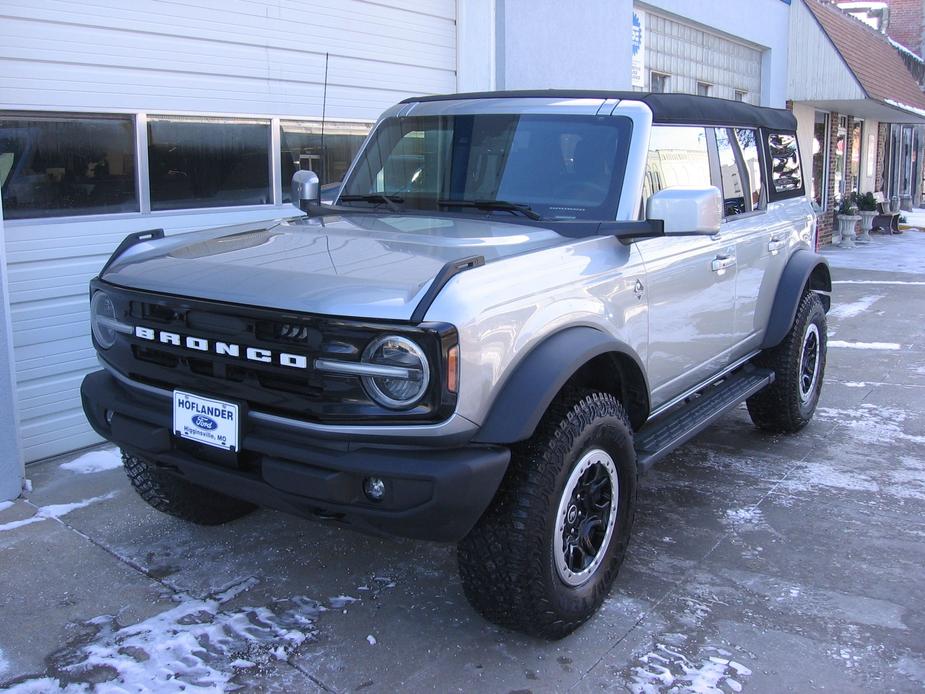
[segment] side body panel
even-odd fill
[[[571,244],[503,259],[453,277],[427,312],[427,320],[452,322],[458,329],[460,344],[460,389],[457,413],[477,424],[482,423],[495,399],[522,359],[547,338],[566,328],[580,325],[594,328],[626,345],[628,353],[639,363],[645,364],[648,333],[647,306],[644,296],[636,297],[636,281],[646,284],[645,269],[636,245],[627,245],[612,237],[596,237]]]
[[[736,297],[736,266],[715,270],[714,261],[735,258],[735,241],[722,234],[718,236],[697,236],[650,239],[637,243],[646,267],[649,310],[649,330],[648,375],[651,392],[651,406],[655,408],[721,369],[729,362],[735,341],[733,321]]]

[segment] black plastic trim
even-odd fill
[[[827,259],[823,256],[805,249],[801,249],[794,252],[785,267],[779,282],[761,349],[769,349],[779,344],[791,329],[802,296],[812,273],[820,266],[824,268],[827,281],[824,291],[831,291],[831,277]]]
[[[491,502],[505,474],[510,458],[510,449],[501,446],[461,445],[438,447],[317,439],[300,430],[248,425],[242,432],[240,453],[236,454],[177,438],[171,434],[171,403],[130,392],[103,370],[87,375],[81,385],[81,399],[88,421],[98,434],[128,451],[164,466],[165,470],[199,485],[254,503],[309,518],[332,518],[366,532],[455,543],[467,534]],[[362,484],[367,477],[379,477],[386,482],[386,496],[377,503],[365,497]]]
[[[550,404],[568,380],[588,361],[604,353],[613,352],[625,354],[635,362],[641,373],[645,373],[638,358],[629,347],[598,330],[587,326],[578,326],[565,329],[549,337],[523,358],[503,385],[478,433],[474,438],[474,442],[498,444],[511,444],[528,439],[533,433]]]
[[[101,278],[116,260],[126,251],[133,246],[146,241],[156,240],[164,238],[165,234],[162,228],[136,232],[127,235],[122,241],[98,273]]]
[[[445,285],[455,276],[469,269],[484,266],[485,258],[481,255],[475,255],[445,263],[432,281],[428,289],[419,302],[411,316],[411,322],[416,323],[422,322],[427,312]]]

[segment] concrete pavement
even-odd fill
[[[74,691],[192,691],[196,686],[253,691],[697,691],[922,691],[925,683],[925,233],[908,232],[853,251],[830,249],[835,284],[827,379],[817,417],[802,433],[787,438],[758,432],[741,407],[662,463],[642,482],[635,534],[625,566],[600,614],[575,634],[555,644],[533,640],[489,626],[467,607],[456,574],[453,547],[378,539],[264,510],[214,529],[186,524],[151,510],[131,490],[113,453],[103,449],[73,461],[50,461],[26,469],[35,489],[28,497],[0,510],[0,683],[15,692]]]

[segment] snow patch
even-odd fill
[[[327,599],[332,609],[341,609],[355,602],[360,602],[360,600],[351,596],[343,595],[332,597]]]
[[[11,501],[3,501],[5,502],[0,502],[0,512],[1,512],[13,506],[15,502]]]
[[[84,508],[98,502],[113,498],[117,493],[115,490],[106,494],[77,502],[66,504],[57,504],[38,507],[36,512],[32,517],[16,521],[0,524],[0,532],[11,530],[47,519],[58,519],[76,510]]]
[[[630,691],[639,694],[655,694],[659,692],[689,692],[693,694],[719,694],[727,689],[736,692],[742,691],[742,680],[753,674],[749,668],[731,659],[728,651],[711,646],[704,647],[702,656],[696,659],[688,658],[679,650],[658,642],[655,649],[639,658],[637,666],[632,669],[632,681],[629,686]]]
[[[830,318],[843,319],[857,316],[868,311],[873,304],[884,297],[884,295],[869,295],[852,302],[843,304],[838,304],[829,311],[828,316]]]
[[[366,639],[369,644],[369,645],[374,646],[377,644],[377,639],[371,634],[366,637]]]
[[[122,467],[122,462],[121,457],[116,449],[108,449],[110,450],[92,451],[81,456],[71,461],[61,464],[59,468],[82,474],[88,474]]]
[[[730,509],[725,512],[724,521],[737,530],[753,530],[765,525],[763,514],[758,507],[751,507],[740,509]]]
[[[925,436],[913,435],[904,432],[902,426],[910,414],[900,409],[866,403],[854,409],[826,408],[818,408],[816,413],[822,420],[835,421],[848,430],[850,435],[865,444],[872,445],[889,445],[898,440],[908,441],[914,443],[925,443]]]
[[[901,349],[901,345],[897,343],[877,342],[852,342],[836,340],[831,340],[826,344],[831,347],[867,350],[897,350]]]
[[[314,621],[323,607],[303,595],[273,602],[273,607],[245,607],[235,610],[225,610],[221,598],[197,599],[180,594],[177,605],[134,625],[121,627],[113,616],[96,617],[83,625],[95,632],[90,641],[60,650],[50,668],[52,676],[32,679],[14,685],[7,691],[13,694],[31,694],[35,692],[65,692],[69,694],[87,694],[100,691],[169,694],[194,691],[229,691],[240,687],[232,680],[238,672],[279,660],[286,660],[305,642],[315,636]],[[251,584],[246,580],[232,588]]]
[[[925,281],[911,281],[889,280],[836,280],[831,283],[834,285],[846,284],[863,285],[902,285],[925,286]]]
[[[868,384],[865,382],[845,382],[843,383],[846,387],[855,388],[862,388],[867,387]]]

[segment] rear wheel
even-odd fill
[[[137,493],[150,505],[157,510],[194,523],[205,525],[217,525],[236,519],[255,509],[253,505],[194,484],[162,469],[152,462],[141,457],[122,451],[123,464],[130,482]]]
[[[827,327],[825,312],[820,298],[814,292],[808,292],[803,295],[791,329],[780,345],[764,352],[756,359],[756,364],[772,369],[775,373],[775,382],[747,400],[748,411],[754,424],[763,429],[776,432],[794,432],[800,430],[812,419],[820,396],[826,361]]]
[[[544,638],[563,638],[592,616],[606,597],[624,557],[632,525],[636,496],[636,469],[631,427],[621,404],[610,394],[574,390],[552,405],[533,438],[514,451],[509,471],[490,509],[458,547],[458,560],[465,594],[473,606],[489,620],[509,628]]]

